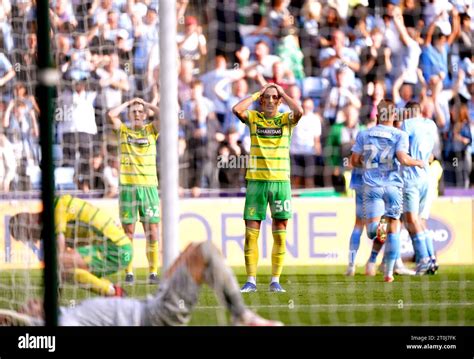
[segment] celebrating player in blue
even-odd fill
[[[393,282],[393,270],[395,262],[399,255],[400,243],[399,237],[400,233],[400,218],[402,210],[402,198],[403,180],[400,169],[400,165],[425,167],[423,161],[414,159],[408,155],[408,135],[404,132],[393,127],[396,111],[394,103],[388,100],[382,100],[377,107],[378,125],[366,131],[359,133],[352,149],[351,163],[355,167],[364,167],[363,180],[364,184],[363,197],[364,216],[366,219],[368,236],[373,240],[376,236],[377,228],[383,214],[388,219],[388,234],[385,248],[387,260],[387,264],[385,268],[384,281]]]
[[[424,208],[428,191],[429,167],[427,166],[423,168],[411,167],[406,167],[403,169],[404,189],[404,219],[405,225],[412,239],[415,251],[417,264],[416,271],[416,275],[422,275],[435,268],[436,264],[431,262],[431,257],[435,255],[431,238],[426,236],[420,218],[420,214]],[[409,152],[412,157],[421,160],[428,165],[434,146],[434,141],[437,135],[437,128],[434,122],[430,119],[424,118],[420,116],[421,110],[420,105],[415,102],[409,102],[406,107],[410,115],[402,124],[402,129],[409,135]]]

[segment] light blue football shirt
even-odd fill
[[[379,187],[390,186],[403,187],[403,180],[401,172],[401,166],[396,157],[397,151],[408,153],[409,142],[407,133],[393,127],[382,125],[378,125],[358,134],[356,141],[352,148],[352,152],[357,153],[362,155],[363,169],[363,180],[364,184],[372,187]]]
[[[431,120],[426,118],[418,117],[419,118],[414,118],[403,121],[402,130],[406,132],[409,138],[409,155],[415,159],[422,160],[425,164],[425,168],[413,167],[403,167],[403,177],[407,185],[411,182],[427,180],[429,168],[428,163],[435,144],[435,139],[438,134],[436,124]]]

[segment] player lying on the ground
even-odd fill
[[[54,205],[56,238],[58,251],[58,261],[62,280],[78,283],[96,293],[107,296],[123,296],[123,290],[117,285],[102,277],[114,273],[126,267],[132,259],[133,250],[131,242],[121,227],[116,224],[113,217],[103,210],[98,208],[83,200],[69,195],[56,197]],[[41,213],[31,213],[23,212],[10,217],[9,226],[10,234],[15,239],[20,241],[38,243],[41,239]]]
[[[192,311],[198,300],[200,287],[204,283],[210,286],[215,292],[220,302],[228,309],[232,316],[232,324],[237,325],[260,326],[281,326],[282,322],[266,320],[245,307],[237,282],[230,268],[225,265],[223,258],[215,246],[209,242],[190,244],[172,265],[165,275],[155,296],[142,300],[127,298],[95,298],[86,300],[75,307],[61,307],[59,324],[63,326],[168,326],[183,325],[189,322]],[[19,312],[7,310],[0,310],[0,324],[27,325],[43,325],[43,314],[41,301],[29,301]]]

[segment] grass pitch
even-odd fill
[[[474,266],[441,266],[438,275],[417,277],[396,276],[394,283],[384,283],[382,275],[367,277],[363,275],[363,268],[359,268],[355,277],[347,277],[343,275],[345,266],[315,266],[313,267],[285,267],[280,281],[287,293],[269,293],[268,288],[270,277],[270,268],[266,267],[259,268],[257,293],[243,293],[245,303],[264,317],[282,321],[286,325],[305,326],[309,325],[322,326],[400,326],[470,326],[474,325]],[[0,307],[15,309],[28,298],[41,296],[41,271],[20,271],[1,271],[0,276]],[[224,308],[220,306],[215,295],[209,287],[204,287],[194,312],[190,325],[200,326],[229,325],[229,318]],[[156,292],[156,286],[146,284],[147,270],[136,270],[136,284],[124,287],[130,297],[143,298]],[[74,305],[81,300],[95,296],[88,291],[67,284],[61,292],[61,305]],[[245,271],[242,266],[233,269],[241,286],[245,281]],[[123,274],[118,274],[109,278],[115,282],[123,282]]]

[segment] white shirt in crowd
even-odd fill
[[[290,153],[295,154],[315,154],[314,143],[314,137],[321,137],[321,122],[319,116],[313,113],[308,113],[310,114],[303,115],[297,125],[293,130],[291,143],[290,148]]]
[[[95,119],[95,112],[94,103],[97,93],[90,91],[83,91],[80,93],[67,91],[62,94],[62,107],[63,115],[61,121],[62,133],[81,132],[92,134],[97,134],[97,127]]]

